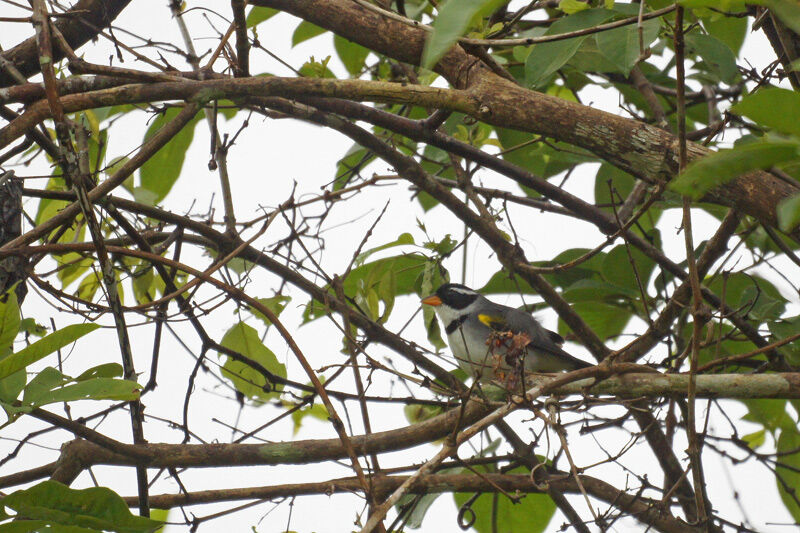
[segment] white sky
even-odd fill
[[[336,162],[353,143],[340,135],[292,120],[267,120],[255,115],[228,157],[237,217],[242,221],[259,215],[261,206],[275,206],[289,197],[295,181],[300,195],[312,195],[333,178]],[[424,237],[415,227],[415,217],[423,217],[432,237],[440,239],[448,233],[459,239],[463,231],[460,222],[440,207],[425,216],[415,203],[409,205],[407,185],[397,184],[363,193],[358,201],[335,206],[328,221],[323,265],[332,273],[347,265],[361,237],[387,200],[391,200],[385,217],[373,233],[368,248],[394,239],[403,231],[411,231],[420,243]],[[778,496],[772,472],[748,465],[733,469],[707,450],[704,464],[714,506],[727,519],[737,522],[746,514],[759,531],[787,531],[786,527],[767,525],[791,521]],[[353,527],[354,512],[361,510],[361,500],[350,495],[299,497],[293,505],[266,503],[204,524],[199,531],[246,531],[253,524],[259,532],[293,531],[345,531]],[[230,432],[214,419],[249,431],[282,412],[278,407],[246,408],[240,413],[230,394],[212,374],[200,372],[192,401],[190,428],[206,440],[230,441]],[[180,477],[191,490],[315,481],[351,475],[345,461],[342,466],[330,463],[305,466],[230,468],[186,471]],[[524,227],[524,248],[530,260],[547,259],[568,248],[595,246],[604,239],[592,226],[547,213],[516,210],[515,227]],[[181,177],[163,205],[177,212],[203,212],[213,204],[221,221],[217,174],[207,170],[209,135],[203,123],[197,129]],[[143,398],[148,413],[180,422],[183,397],[194,361],[165,330],[159,369],[159,389]],[[331,47],[331,35],[319,36],[290,50],[290,38],[298,20],[283,13],[258,28],[261,43],[297,69],[312,55],[334,55],[330,65],[338,75],[346,75]],[[298,293],[282,316],[315,369],[341,360],[339,333],[328,320],[320,320],[298,329],[304,297]],[[133,2],[114,24],[157,40],[180,43],[177,27],[164,2]],[[101,363],[120,360],[114,332],[110,328],[81,340],[67,356],[66,367],[78,372]],[[56,459],[58,445],[71,437],[57,431],[24,447],[18,458],[0,469],[0,476]],[[115,129],[107,153],[108,160],[138,147],[143,135],[143,113],[122,119]],[[258,436],[271,441],[336,437],[330,424],[308,419],[294,438],[290,420],[280,422]],[[186,15],[200,53],[217,45],[217,36],[204,19],[206,15],[223,32],[228,25],[210,12],[195,10]],[[499,268],[485,246],[469,246],[467,284],[479,287]],[[453,497],[443,494],[429,511],[422,531],[456,531]],[[147,325],[131,329],[140,382],[148,380],[153,327]],[[134,470],[100,467],[91,469],[100,484],[110,485],[123,495],[135,495]],[[659,226],[670,258],[683,261],[683,237],[677,234],[681,213],[666,211]],[[641,443],[625,454],[624,463],[637,472],[646,470],[652,482],[659,483],[661,475],[649,449]],[[74,322],[74,318],[57,313],[31,290],[22,311],[45,324],[52,315],[59,326]],[[580,437],[574,431],[569,445],[582,466],[605,457],[591,435]],[[371,412],[374,432],[406,425],[400,408],[378,405]],[[0,453],[12,451],[16,439],[44,425],[26,417],[3,431]],[[437,446],[424,446],[382,457],[382,467],[424,460],[437,451]],[[302,372],[277,334],[270,330],[265,343],[287,364],[291,378],[305,382]],[[209,333],[219,339],[237,318],[229,304],[204,321]],[[261,270],[254,272],[247,292],[255,297],[271,296],[280,283],[275,277]],[[760,33],[747,37],[747,55],[756,66],[768,64],[773,54]],[[586,197],[585,190],[593,188],[595,165],[584,165],[565,184],[568,191]],[[128,413],[116,413],[97,428],[129,443],[130,433]],[[162,423],[152,421],[144,427],[149,442],[181,442],[182,434]],[[388,327],[397,331],[419,307],[415,298],[399,298]],[[620,113],[616,96],[612,92],[595,89],[581,94],[582,99],[610,112]],[[293,74],[263,53],[255,50],[251,57],[252,73]],[[33,33],[31,28],[18,24],[3,24],[1,43],[5,49]],[[695,244],[708,237],[714,229],[711,217],[698,213],[695,219]],[[379,377],[367,393],[407,395],[405,388]],[[619,467],[608,465],[591,470],[589,474],[624,485]],[[106,62],[111,49],[104,43],[84,47],[88,61]],[[603,447],[612,452],[626,445],[627,435],[603,432]],[[426,347],[422,319],[418,315],[404,334]],[[200,345],[189,326],[180,322],[175,329],[196,353]],[[399,368],[408,369],[404,361],[377,345],[370,352],[381,361],[388,356]],[[187,511],[203,517],[236,504],[189,507]],[[736,422],[746,411],[739,402],[723,402],[727,415]],[[152,489],[153,494],[177,491],[175,481],[161,478]],[[39,162],[29,168],[15,168],[19,176],[48,174],[48,169]],[[530,422],[526,413],[512,417],[523,434],[540,424]],[[286,234],[285,227],[277,223],[260,242],[271,243]],[[447,265],[454,279],[460,280],[461,255],[455,254]],[[614,531],[636,531],[641,527],[628,519],[615,523]],[[350,403],[354,435],[363,433],[356,406]],[[508,181],[485,173],[478,174],[486,184],[508,186]],[[98,410],[98,404],[85,402],[72,411],[74,416]],[[556,314],[544,311],[537,316],[552,330],[556,327]],[[221,126],[221,133],[234,133],[245,114],[241,112],[232,123]],[[799,300],[790,288],[769,275],[795,306]],[[728,435],[724,420],[715,413],[710,426]],[[343,375],[336,389],[351,390],[352,377]],[[559,512],[551,522],[549,531],[558,531],[564,520]],[[585,504],[580,497],[570,497],[577,510],[586,516]],[[73,487],[92,486],[91,478],[83,473]],[[390,168],[380,161],[369,170],[385,174]],[[498,298],[499,303],[518,305],[518,298]],[[570,345],[571,352],[587,358],[581,346]],[[5,5],[0,10],[11,17],[20,13]],[[184,260],[201,259],[200,253],[185,253]],[[241,315],[251,326],[261,326],[246,313]],[[218,7],[227,18],[229,5],[221,2]],[[462,447],[461,458],[471,455],[470,446]],[[642,332],[641,324],[631,324],[631,332]],[[742,423],[745,433],[759,427]],[[146,69],[132,60],[124,66]],[[116,35],[128,43],[136,42],[120,33]],[[171,519],[180,520],[180,512],[174,509]],[[172,57],[177,68],[189,68]],[[734,489],[739,495],[739,504],[733,498]],[[32,200],[27,211],[36,212]],[[167,527],[174,532],[185,528]]]

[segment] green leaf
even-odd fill
[[[73,252],[70,252],[62,256],[56,258],[59,267],[58,276],[62,283],[62,288],[65,288],[89,270],[93,263],[92,257],[86,257],[81,254]],[[79,239],[82,239],[82,235],[80,235]],[[78,233],[84,233],[82,231]]]
[[[481,17],[490,13],[500,6],[507,2],[507,0],[450,0],[441,7],[433,23],[433,31],[426,41],[422,57],[421,66],[428,69],[433,68],[436,64],[466,31],[474,19]]]
[[[312,403],[292,412],[291,416],[293,423],[293,436],[296,436],[302,426],[303,420],[308,416],[321,421],[328,421],[330,416],[324,405],[316,403]],[[288,408],[292,408],[296,406],[296,404],[291,402],[281,402]]]
[[[748,413],[741,419],[759,424],[774,435],[777,430],[781,428],[791,427],[792,421],[786,410],[787,405],[787,401],[782,399],[750,399],[742,401],[748,409]]]
[[[81,282],[77,288],[76,295],[83,300],[91,301],[99,288],[102,286],[101,274],[97,271],[93,271],[88,274]]]
[[[739,54],[747,32],[748,22],[747,17],[724,16],[721,15],[702,18],[703,25],[709,34],[721,41],[730,48],[735,55]]]
[[[48,392],[68,381],[68,378],[56,369],[51,367],[46,367],[35,376],[25,388],[22,400],[23,404],[29,405],[33,404],[36,400]]]
[[[364,67],[366,59],[370,52],[369,49],[338,35],[334,35],[334,46],[340,59],[351,76],[356,76],[361,73]]]
[[[776,211],[779,228],[786,233],[790,232],[800,224],[800,194],[797,194],[781,201],[777,206]]]
[[[86,323],[84,324],[73,324],[60,329],[0,361],[0,379],[7,377],[69,344],[99,327],[99,324]]]
[[[103,530],[124,533],[146,533],[155,531],[163,523],[147,518],[133,515],[121,497],[108,488],[96,487],[80,490],[74,490],[58,482],[48,480],[27,489],[17,491],[1,499],[0,505],[14,510],[19,516],[31,521],[45,520],[51,527],[34,528],[27,531],[72,531],[60,526],[75,526],[95,531]],[[5,524],[1,526],[5,531],[8,526]]]
[[[202,112],[197,115],[165,145],[140,167],[140,182],[142,187],[154,195],[149,204],[155,205],[166,197],[180,175],[187,151],[193,139],[195,127],[202,116]],[[181,111],[176,108],[169,108],[166,112],[160,115],[152,122],[144,136],[144,143],[151,138]]]
[[[800,121],[796,118],[800,116],[800,94],[791,90],[773,87],[760,90],[755,93],[748,95],[730,109],[735,113],[746,116],[759,124],[781,132],[800,136]]]
[[[603,340],[616,337],[622,333],[632,315],[630,311],[621,307],[597,302],[580,302],[573,305],[573,310],[579,314],[590,328]],[[558,333],[563,336],[567,336],[571,330],[562,319],[559,319],[558,326]]]
[[[787,427],[781,431],[777,444],[777,462],[775,470],[777,484],[779,493],[788,511],[796,521],[800,522],[800,507],[795,499],[797,489],[800,485],[800,435],[796,427]],[[793,496],[789,491],[795,492]]]
[[[246,27],[249,28],[253,27],[271,18],[279,13],[279,9],[254,6],[247,15],[246,20]]]
[[[618,67],[627,76],[640,57],[639,29],[635,23],[629,25],[601,32],[596,35],[597,46],[602,54]],[[657,37],[660,29],[660,22],[657,18],[642,22],[642,46],[646,50]]]
[[[87,399],[98,400],[133,401],[138,399],[142,388],[137,382],[128,380],[99,377],[78,382],[41,393],[36,397],[32,397],[26,401],[37,407],[53,403],[74,401]]]
[[[325,29],[306,21],[302,21],[295,30],[292,36],[292,47],[293,47],[303,42],[326,32]]]
[[[515,504],[507,496],[497,493],[484,493],[472,503],[471,508],[476,519],[472,527],[477,533],[490,533],[496,531],[506,533],[540,533],[545,531],[556,511],[556,505],[548,494],[526,494]],[[472,493],[453,493],[456,505],[460,508],[475,494]],[[517,468],[507,473],[528,474],[527,470],[523,468]],[[496,523],[492,523],[494,516]]]
[[[750,448],[754,450],[761,446],[765,443],[766,439],[766,430],[762,429],[742,436],[742,440],[746,442]]]
[[[281,313],[291,299],[291,297],[283,295],[277,295],[267,298],[257,298],[258,301],[277,316]],[[253,307],[249,307],[248,309],[252,314],[263,322],[267,327],[273,323],[260,311]]]
[[[285,378],[287,374],[285,366],[279,362],[274,353],[262,343],[256,330],[243,322],[238,322],[227,331],[220,344],[245,356],[261,365],[274,375]],[[256,399],[265,400],[276,396],[275,391],[281,391],[284,385],[277,383],[268,383],[264,375],[257,370],[242,362],[227,357],[222,369],[222,373],[234,386],[237,390],[250,399]]]
[[[736,62],[736,58],[732,50],[724,43],[712,36],[696,33],[691,33],[686,36],[686,42],[689,48],[700,56],[708,69],[713,74],[720,80],[731,86],[740,77]]]
[[[721,276],[714,278],[709,285],[709,289],[718,294],[722,294],[724,288],[726,303],[733,308],[742,309],[750,319],[767,320],[776,320],[785,310],[786,300],[772,283],[765,279],[760,277],[739,272],[729,275],[726,280]]]
[[[543,43],[533,45],[532,49],[525,62],[525,68],[526,86],[533,88],[538,88],[549,79],[551,75],[564,66],[577,51],[587,36],[583,36],[559,41]],[[603,9],[588,9],[560,19],[553,23],[544,35],[554,35],[566,33],[595,26],[608,20],[614,16],[614,12]]]
[[[20,312],[17,297],[14,289],[12,287],[5,295],[5,302],[0,298],[0,360],[11,352],[13,342],[20,330]]]
[[[24,318],[20,323],[20,332],[39,337],[43,337],[47,333],[47,329],[32,318]]]
[[[727,150],[718,151],[690,164],[684,172],[670,184],[670,189],[696,200],[702,197],[708,190],[724,184],[745,173],[759,169],[766,169],[774,165],[798,158],[799,143],[788,141],[765,141],[746,144]]]
[[[797,316],[782,318],[778,320],[769,322],[768,326],[770,331],[778,341],[794,335],[800,332],[800,315]],[[800,365],[800,338],[780,348],[781,352],[787,353],[789,364],[796,365]]]
[[[608,282],[641,295],[636,278],[637,273],[643,287],[647,289],[650,276],[655,268],[655,262],[634,247],[626,248],[626,244],[621,244],[610,250],[603,261],[602,270],[602,276]],[[631,262],[629,252],[636,267],[635,272]]]
[[[558,8],[562,11],[567,14],[573,14],[587,9],[590,7],[588,3],[577,0],[561,0],[558,5]]]
[[[111,378],[118,377],[123,375],[123,367],[118,363],[106,363],[90,368],[75,378],[75,381],[84,381],[90,379],[103,377],[104,378]]]

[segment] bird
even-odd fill
[[[560,347],[565,340],[556,333],[546,329],[531,315],[523,311],[492,302],[478,292],[464,285],[453,283],[447,283],[440,286],[434,294],[422,299],[421,303],[433,307],[446,332],[449,346],[460,367],[468,374],[480,379],[493,379],[511,369],[548,373],[586,368],[592,365],[569,354]]]

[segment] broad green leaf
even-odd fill
[[[246,20],[247,29],[253,27],[271,18],[279,13],[279,9],[254,6],[247,15]]]
[[[257,298],[258,303],[259,302],[276,315],[279,315],[291,300],[291,297],[283,295],[277,295],[266,298]],[[249,311],[256,317],[261,320],[264,324],[268,326],[272,324],[271,322],[262,312],[255,308],[249,306]]]
[[[202,116],[202,112],[197,115],[165,145],[140,167],[140,186],[155,195],[149,203],[154,205],[163,200],[168,194],[180,175],[187,151],[193,139],[195,127]],[[166,112],[160,115],[152,122],[144,136],[144,143],[148,140],[181,111],[176,108],[169,108]]]
[[[788,427],[792,424],[791,418],[786,411],[787,401],[782,399],[748,399],[742,401],[748,409],[748,413],[741,419],[759,424],[774,435],[778,429]]]
[[[797,316],[782,318],[778,320],[769,322],[768,326],[770,331],[778,341],[794,335],[800,332],[800,315]],[[787,354],[789,359],[789,363],[795,365],[800,365],[800,339],[799,339],[781,347],[780,351]]]
[[[0,298],[0,360],[11,352],[13,342],[20,330],[20,314],[18,302],[15,290],[12,288],[5,294],[5,302]]]
[[[738,55],[740,51],[746,35],[748,26],[748,18],[731,16],[716,15],[703,18],[703,25],[711,36],[716,38],[728,46],[733,51],[734,55]]]
[[[27,375],[24,369],[13,373],[10,376],[0,379],[0,402],[7,404],[3,407],[10,405],[16,400],[24,389],[27,383]],[[8,408],[6,410],[7,414],[9,414]]]
[[[293,47],[303,42],[326,32],[325,29],[306,21],[302,21],[295,30],[292,36],[292,47]]]
[[[693,199],[699,199],[710,189],[724,184],[745,173],[759,169],[765,169],[798,158],[800,151],[800,144],[789,141],[765,141],[746,144],[727,150],[720,150],[690,164],[684,172],[670,184],[670,189]]]
[[[691,33],[686,36],[686,42],[689,48],[699,55],[711,73],[715,75],[719,80],[731,86],[740,76],[736,62],[736,58],[732,50],[724,43],[712,36],[696,33]]]
[[[30,405],[37,401],[43,395],[59,386],[63,385],[69,379],[56,369],[51,367],[47,367],[38,373],[28,384],[25,388],[22,400],[23,404]]]
[[[83,300],[91,301],[99,288],[102,286],[101,275],[98,271],[93,271],[88,274],[81,282],[77,288],[76,295]]]
[[[800,522],[800,507],[795,498],[797,489],[800,485],[800,435],[796,427],[787,427],[782,430],[777,442],[777,464],[775,469],[776,481],[781,498],[789,512],[796,521]],[[789,491],[794,491],[794,497]]]
[[[87,370],[74,379],[77,382],[95,378],[111,378],[118,377],[123,375],[123,367],[118,363],[106,363],[91,368]]]
[[[0,379],[5,378],[67,345],[99,327],[99,325],[91,323],[69,325],[60,329],[0,361]]]
[[[766,440],[766,430],[762,429],[742,436],[742,440],[746,442],[751,449],[755,450],[764,444]]]
[[[627,76],[641,55],[639,36],[639,27],[634,23],[629,25],[601,32],[596,35],[597,46],[601,53],[619,68]],[[641,44],[646,50],[657,37],[660,29],[660,22],[657,18],[642,22],[642,40]]]
[[[17,491],[1,499],[0,504],[15,511],[17,515],[22,516],[34,523],[41,520],[51,524],[49,528],[35,528],[27,531],[75,531],[64,526],[75,526],[94,531],[102,530],[123,533],[147,533],[155,531],[163,523],[147,518],[133,515],[121,497],[108,488],[96,487],[80,490],[75,490],[55,481],[47,480],[27,489]],[[8,525],[3,523],[2,527],[5,531]]]
[[[548,494],[527,494],[516,503],[512,502],[507,496],[497,493],[484,493],[475,500],[471,506],[476,519],[472,527],[477,533],[491,533],[496,531],[506,533],[540,533],[545,531],[556,511],[556,505]],[[473,493],[453,493],[456,505],[460,508],[472,497]],[[523,468],[516,468],[508,473],[527,474],[527,470]],[[494,517],[496,523],[492,523]]]
[[[69,402],[86,399],[99,400],[133,401],[138,399],[142,388],[137,382],[128,380],[98,377],[71,384],[41,393],[38,397],[28,400],[36,407],[59,402]]]
[[[433,31],[427,39],[422,57],[421,66],[431,70],[436,64],[466,31],[469,27],[471,22],[477,18],[488,14],[508,1],[506,0],[450,0],[439,8],[439,12],[433,23]]]
[[[595,302],[588,303],[584,302],[579,302],[572,306],[573,310],[579,314],[584,321],[598,336],[602,340],[614,338],[621,334],[633,314],[628,309],[618,306]],[[558,326],[558,333],[566,338],[570,331],[571,331],[563,319],[559,319]]]
[[[139,265],[133,272],[133,279],[132,286],[135,298],[138,304],[144,304],[154,301],[156,294],[156,290],[154,284],[156,277],[153,267],[148,265]]]
[[[779,202],[776,211],[779,227],[783,231],[787,233],[791,231],[799,225],[800,225],[800,194],[797,194]]]
[[[77,526],[69,526],[55,523],[51,521],[43,520],[19,520],[6,524],[2,524],[2,528],[3,533],[37,533],[41,532],[46,533],[98,533],[98,530],[93,528],[85,528]]]
[[[564,66],[577,51],[587,36],[582,36],[553,42],[542,43],[534,45],[526,60],[525,67],[526,86],[536,89],[549,79],[551,75]],[[608,20],[614,16],[614,12],[603,9],[588,9],[560,19],[553,23],[544,35],[554,35],[566,33],[595,26]]]
[[[573,14],[587,9],[590,7],[588,3],[578,0],[561,0],[558,5],[558,9],[562,11],[567,14]]]
[[[718,294],[722,294],[724,288],[726,304],[733,308],[743,309],[742,313],[747,313],[748,318],[762,320],[776,320],[785,310],[786,300],[772,283],[765,279],[755,275],[750,275],[740,272],[731,274],[725,279],[721,276],[714,278],[709,285],[709,289]]]
[[[64,200],[57,200],[44,198],[39,201],[35,222],[37,226],[56,215],[71,202]],[[83,241],[86,228],[82,215],[78,215],[74,223],[63,232],[57,242],[67,243]],[[46,186],[46,190],[51,191],[68,191],[63,178],[55,176],[49,179]],[[65,254],[53,254],[60,266],[66,264],[68,260],[80,259],[81,255],[74,253],[69,253]],[[55,235],[60,233],[61,229],[60,227],[52,231],[45,240],[52,240]],[[61,269],[59,270],[59,278],[63,281]],[[56,168],[56,172],[61,173],[60,168]]]
[[[47,333],[47,329],[32,318],[24,318],[20,323],[20,332],[39,337],[43,337]]]
[[[609,303],[619,301],[621,298],[635,300],[641,297],[638,288],[626,288],[615,284],[600,280],[594,279],[581,279],[571,285],[564,290],[562,294],[567,301],[572,303],[581,301],[588,302],[600,301]]]
[[[273,352],[263,344],[256,330],[243,322],[238,322],[228,330],[221,341],[221,345],[237,352],[260,364],[274,375],[284,378],[286,377],[286,370],[285,365],[281,364]],[[269,383],[262,373],[246,364],[226,356],[226,360],[222,368],[222,373],[234,386],[237,390],[250,399],[266,400],[275,396],[275,391],[281,391],[284,385],[277,383]]]
[[[370,52],[369,49],[338,35],[334,35],[334,46],[340,59],[351,76],[357,76],[363,70],[366,59]]]
[[[66,288],[89,270],[93,263],[93,258],[74,252],[70,252],[56,258],[59,268],[57,276],[62,283],[62,288]]]
[[[640,295],[639,286],[636,277],[637,273],[641,283],[646,291],[650,276],[655,268],[655,262],[633,246],[627,248],[624,243],[611,249],[607,254],[603,262],[602,275],[605,280]],[[635,272],[629,256],[629,251],[636,268]]]
[[[581,149],[565,143],[559,142],[529,133],[501,128],[496,128],[496,133],[504,151],[503,158],[543,178],[550,178],[583,162],[596,161],[595,157]],[[525,188],[526,194],[531,197],[538,197],[538,194],[529,189]]]
[[[800,122],[798,118],[800,114],[800,94],[791,90],[773,87],[760,90],[755,93],[747,95],[738,103],[730,108],[733,112],[746,116],[760,125],[775,129],[777,131],[800,136]]]

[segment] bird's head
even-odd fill
[[[433,306],[437,314],[444,324],[447,324],[472,310],[472,306],[481,298],[481,294],[461,284],[448,283],[440,286],[433,295],[426,297],[421,300],[422,304]]]

